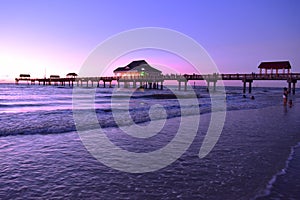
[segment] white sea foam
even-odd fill
[[[283,167],[279,172],[278,172],[274,175],[273,176],[267,184],[265,189],[253,198],[254,199],[267,198],[271,193],[273,189],[274,185],[276,182],[279,176],[284,176],[287,172],[289,168],[290,162],[294,159],[295,153],[295,149],[300,147],[300,142],[294,146],[293,145],[290,149],[290,153],[285,163],[284,169]],[[298,174],[295,175],[298,176]],[[299,167],[300,169],[300,166]]]

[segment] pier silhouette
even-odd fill
[[[289,90],[295,95],[296,84],[299,79],[300,81],[300,73],[291,73],[291,66],[288,61],[270,62],[263,62],[257,67],[260,69],[259,73],[253,73],[246,74],[234,73],[218,74],[220,73],[206,74],[163,74],[159,73],[160,71],[151,67],[144,61],[134,61],[126,66],[115,70],[115,76],[96,77],[80,77],[75,73],[68,73],[64,79],[57,75],[51,75],[50,78],[31,78],[29,74],[22,74],[17,78],[15,78],[15,83],[19,84],[20,81],[24,81],[33,85],[35,84],[44,85],[57,85],[73,87],[73,86],[82,87],[100,87],[102,81],[104,89],[108,84],[108,87],[112,87],[112,82],[116,80],[118,89],[120,88],[122,83],[126,89],[130,87],[134,88],[138,87],[148,89],[163,89],[164,83],[167,81],[178,81],[178,90],[187,90],[188,81],[197,81],[202,80],[206,82],[208,90],[215,91],[217,82],[221,80],[232,81],[238,80],[243,82],[243,93],[246,93],[247,85],[248,82],[248,92],[252,93],[252,83],[256,80],[270,81],[269,80],[287,81]],[[153,74],[147,72],[147,68],[156,73]]]

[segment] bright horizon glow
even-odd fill
[[[150,0],[140,1],[136,0],[126,1],[117,0],[111,1],[78,0],[74,1],[65,0],[41,1],[1,0],[0,22],[1,26],[0,37],[0,82],[11,82],[22,73],[29,74],[33,77],[44,77],[46,70],[46,76],[57,75],[63,77],[70,72],[78,72],[82,64],[92,50],[107,38],[126,30],[145,27],[159,27],[171,29],[178,31],[192,38],[202,45],[215,62],[221,73],[245,73],[258,72],[257,65],[263,61],[270,61],[289,60],[292,66],[292,72],[300,72],[300,15],[298,11],[300,7],[300,2],[296,0],[285,1],[281,0],[270,0],[264,1],[254,0],[241,2],[236,0],[222,1],[191,1],[187,2],[166,0],[159,3],[159,7]],[[116,66],[111,65],[111,69],[126,65],[134,60],[145,59],[150,65],[163,67],[163,72],[168,73],[167,66],[171,67],[176,73],[193,73],[192,67],[182,59],[173,56],[165,52],[140,51],[124,56],[113,62]]]

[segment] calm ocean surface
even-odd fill
[[[141,152],[149,152],[166,145],[176,134],[182,113],[188,118],[192,118],[192,108],[199,107],[203,119],[200,123],[200,130],[190,148],[176,161],[167,167],[154,172],[136,174],[126,173],[112,169],[100,163],[86,150],[77,133],[73,117],[73,89],[68,87],[28,85],[0,84],[0,199],[135,199],[256,199],[300,199],[300,124],[300,113],[295,111],[300,104],[298,94],[292,96],[295,106],[291,108],[282,108],[282,88],[254,88],[251,95],[255,95],[255,100],[251,100],[249,94],[243,99],[241,87],[226,87],[226,94],[227,116],[220,140],[211,153],[203,159],[199,159],[198,154],[209,120],[211,103],[209,94],[204,87],[196,87],[195,91],[199,104],[180,106],[178,101],[170,90],[142,90],[125,89],[115,92],[113,88],[82,88],[76,89],[82,93],[95,91],[94,108],[99,124],[114,143],[130,151]],[[114,119],[112,108],[120,115],[124,115],[124,119],[119,126],[126,126],[129,122],[125,117],[128,112],[134,122],[146,127],[151,120],[161,120],[165,116],[158,114],[149,117],[150,106],[159,104],[164,107],[167,118],[166,129],[148,141],[137,140],[120,133],[118,126]],[[175,94],[186,99],[192,98],[191,91],[181,91]],[[282,117],[290,119],[290,125],[286,128]],[[273,112],[275,106],[280,107],[280,114],[276,116],[277,111]],[[272,124],[264,123],[264,117],[268,118]],[[84,105],[86,100],[83,94],[81,101]],[[95,128],[92,123],[86,130]],[[161,110],[153,108],[154,113]],[[124,100],[129,97],[129,104]],[[87,109],[83,105],[82,110]]]

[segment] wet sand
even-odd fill
[[[102,164],[90,155],[80,141],[76,132],[62,134],[17,136],[1,137],[0,160],[0,177],[2,188],[0,192],[0,198],[7,199],[38,198],[42,199],[57,198],[74,199],[78,198],[91,199],[172,199],[176,198],[183,199],[250,199],[263,192],[271,178],[284,167],[290,152],[290,148],[300,141],[300,107],[298,103],[294,107],[285,109],[282,105],[254,110],[228,111],[224,128],[218,142],[212,151],[204,159],[199,159],[198,154],[207,126],[210,114],[201,115],[200,131],[189,149],[174,163],[158,171],[140,174],[133,174],[117,171]],[[179,118],[172,118],[168,124],[169,128],[175,129],[174,124],[179,123]],[[120,139],[116,128],[110,128],[112,139]],[[133,146],[133,150],[140,145],[129,140],[125,141],[126,145]],[[192,124],[194,118],[189,116]]]
[[[209,155],[201,161],[215,168],[215,179],[211,179],[216,184],[211,184],[207,189],[202,191],[206,194],[204,199],[220,199],[221,195],[225,199],[250,199],[255,197],[255,194],[263,193],[268,183],[276,173],[282,170],[285,166],[291,150],[291,147],[296,145],[300,140],[300,109],[299,104],[290,108],[279,105],[262,109],[253,110],[235,111],[227,112],[227,117],[223,131],[217,144]]]

